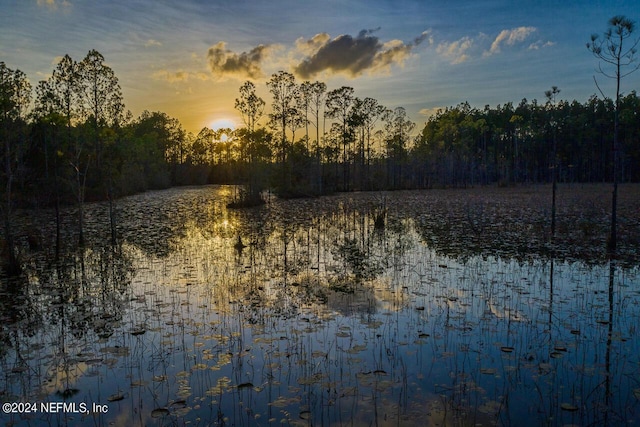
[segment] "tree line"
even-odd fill
[[[86,201],[108,200],[112,244],[117,241],[116,199],[124,195],[176,185],[219,183],[243,184],[237,206],[261,203],[261,192],[270,188],[283,197],[308,196],[337,191],[400,189],[569,181],[592,182],[613,180],[614,176],[622,181],[640,181],[640,100],[635,91],[615,99],[593,96],[585,103],[556,100],[558,88],[545,92],[546,102],[522,100],[517,106],[511,103],[479,109],[464,103],[443,109],[429,118],[418,133],[403,107],[386,108],[373,98],[356,96],[354,88],[346,86],[330,90],[324,82],[297,82],[293,74],[279,70],[265,83],[271,97],[269,109],[251,80],[241,85],[235,107],[244,122],[237,130],[204,128],[196,135],[186,132],[178,120],[162,112],[145,111],[136,119],[126,110],[118,78],[100,53],[93,49],[79,63],[67,55],[60,60],[48,78],[37,83],[34,91],[26,75],[0,61],[1,205],[4,231],[1,249],[10,271],[18,267],[12,226],[15,207],[53,207],[56,215],[56,254],[60,244],[60,206],[76,204],[78,245],[84,244],[83,206]]]
[[[197,137],[194,145],[199,161],[210,158],[215,182],[224,182],[230,179],[248,180],[248,170],[256,161],[268,169],[270,187],[279,189],[285,194],[300,192],[311,194],[327,191],[371,190],[469,186],[483,184],[548,183],[554,175],[562,182],[603,182],[612,180],[615,101],[593,95],[587,102],[556,100],[557,86],[545,92],[546,102],[522,100],[519,104],[508,103],[494,107],[473,108],[467,102],[440,110],[429,118],[420,132],[413,136],[415,125],[402,107],[391,110],[380,105],[376,99],[355,97],[353,88],[343,87],[327,92],[323,82],[304,82],[297,86],[293,75],[281,71],[266,82],[274,98],[266,127],[256,125],[266,103],[256,95],[254,83],[246,82],[240,89],[241,97],[236,100],[236,108],[242,112],[246,126],[235,131],[223,130],[225,141],[217,141],[214,131],[204,128]],[[620,175],[623,182],[640,181],[640,122],[640,100],[636,91],[620,97]]]
[[[524,99],[516,107],[511,103],[480,109],[472,108],[466,103],[440,111],[428,120],[412,149],[416,167],[412,183],[424,186],[438,185],[461,186],[494,183],[550,183],[555,172],[561,182],[603,182],[612,180],[613,169],[614,101],[593,96],[585,103],[563,101],[555,102],[550,93],[544,104]],[[620,99],[620,153],[621,179],[626,182],[640,180],[640,120],[640,100],[634,91]]]

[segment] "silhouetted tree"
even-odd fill
[[[343,86],[340,88],[328,92],[326,100],[326,108],[325,115],[330,118],[335,119],[339,125],[341,130],[343,173],[342,191],[349,190],[349,168],[348,147],[353,139],[353,135],[349,126],[351,108],[354,101],[354,89],[351,87]]]
[[[365,173],[368,181],[366,189],[371,189],[371,180],[370,168],[372,153],[372,137],[376,124],[383,116],[386,110],[384,106],[380,105],[377,100],[369,97],[367,97],[363,100],[362,107],[362,123],[364,135],[363,147],[364,153]]]
[[[7,272],[12,275],[19,273],[21,269],[14,243],[12,226],[13,194],[13,187],[16,171],[20,166],[22,154],[26,147],[25,129],[26,125],[25,118],[31,95],[31,86],[23,71],[9,69],[4,62],[0,62],[0,139],[3,143],[3,160],[2,189],[3,201],[0,205],[2,209],[4,230],[6,265]]]
[[[406,111],[403,107],[398,107],[386,114],[385,121],[385,126],[388,169],[388,183],[391,188],[399,188],[403,185],[402,178],[402,164],[405,159],[406,152],[410,134],[415,126],[415,123],[408,119]]]
[[[128,180],[120,184],[123,186],[135,184],[137,189],[130,188],[127,192],[151,189],[164,188],[172,184],[171,175],[172,171],[176,169],[181,154],[184,150],[185,131],[178,120],[167,115],[167,113],[143,111],[139,118],[131,124],[132,144],[128,147],[128,152],[126,156],[128,167],[138,170],[139,180],[132,182]]]
[[[299,89],[296,83],[293,74],[283,71],[273,74],[267,85],[273,97],[272,110],[269,116],[269,125],[278,135],[278,142],[277,151],[282,173],[280,185],[283,187],[284,194],[290,190],[290,176],[287,172],[287,153],[288,149],[287,136],[287,130],[292,119],[297,114],[296,107],[296,100],[299,93]]]
[[[114,156],[107,156],[110,161],[105,164],[104,159],[105,144],[110,138],[103,131],[105,126],[117,127],[121,122],[124,109],[121,88],[113,70],[105,64],[105,60],[102,54],[95,50],[91,50],[78,66],[78,79],[80,95],[80,109],[83,115],[90,123],[91,135],[87,138],[93,141],[93,148],[97,171],[97,185],[106,189],[106,194],[109,205],[109,212],[111,236],[111,243],[116,245],[116,222],[115,218],[113,174],[115,173]]]
[[[316,168],[315,172],[316,176],[316,192],[319,194],[323,192],[322,179],[322,154],[320,131],[320,118],[323,117],[323,110],[327,87],[325,83],[317,81],[310,84],[310,105],[309,110],[315,121],[309,121],[316,129],[316,137],[314,146],[314,150],[316,161]],[[324,135],[324,128],[322,131]]]
[[[50,203],[49,197],[53,197],[55,212],[56,231],[55,236],[55,260],[59,259],[61,239],[60,204],[61,193],[59,160],[61,143],[60,138],[61,133],[65,128],[66,122],[58,107],[58,101],[52,88],[51,79],[40,81],[36,87],[35,106],[32,113],[32,133],[37,154],[41,154],[44,168],[39,165],[32,165],[34,173],[43,174],[38,183],[38,187],[45,190],[38,194],[39,199],[46,198],[44,203]]]
[[[555,109],[556,95],[561,92],[556,86],[552,86],[552,89],[544,92],[547,99],[547,104],[549,108],[550,116],[549,122],[552,127],[553,138],[552,157],[551,167],[552,173],[552,205],[551,232],[552,238],[555,238],[556,214],[556,204],[557,182],[557,170],[558,166],[557,155],[557,135],[556,128],[557,124],[555,114]]]
[[[253,82],[247,81],[240,88],[240,97],[235,99],[235,108],[240,112],[246,127],[246,132],[241,135],[241,146],[245,147],[246,156],[246,160],[248,165],[248,185],[246,199],[241,202],[251,204],[257,204],[262,202],[260,195],[262,189],[257,178],[257,147],[258,141],[256,141],[255,128],[257,122],[262,116],[266,102],[256,94]],[[244,161],[245,156],[241,156]]]
[[[598,72],[609,78],[614,79],[616,83],[615,100],[614,132],[613,137],[613,190],[612,199],[611,230],[608,248],[611,255],[615,257],[617,246],[617,202],[619,158],[619,149],[620,86],[622,78],[638,70],[640,63],[634,64],[636,60],[637,47],[640,39],[630,40],[635,29],[635,22],[623,16],[619,15],[611,18],[608,23],[609,27],[602,38],[595,34],[591,35],[591,42],[587,43],[587,47],[599,61]],[[602,69],[603,62],[608,69]]]
[[[186,158],[187,163],[190,165],[201,165],[210,164],[213,159],[213,144],[216,132],[208,127],[203,127],[193,141],[188,151]]]
[[[83,139],[74,134],[74,126],[77,125],[82,115],[82,92],[78,65],[69,55],[65,55],[58,63],[49,80],[49,87],[54,101],[65,120],[66,131],[63,145],[65,157],[61,160],[70,165],[73,171],[75,186],[75,196],[78,209],[78,244],[82,246],[84,242],[84,216],[83,212],[85,195],[87,173],[91,158]],[[47,97],[46,92],[41,93]]]

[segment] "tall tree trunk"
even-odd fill
[[[12,207],[12,183],[13,177],[11,165],[11,145],[9,135],[5,135],[5,168],[6,180],[5,193],[4,220],[4,233],[6,248],[7,263],[6,270],[9,275],[15,275],[19,274],[21,270],[19,261],[16,252],[12,231],[12,219],[11,215]]]

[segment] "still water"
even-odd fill
[[[490,231],[483,251],[466,251],[464,239],[454,245],[424,218],[429,213],[429,193],[350,194],[310,200],[277,201],[253,210],[226,210],[235,190],[231,187],[201,187],[152,192],[120,200],[117,207],[120,242],[115,248],[108,244],[106,205],[89,204],[86,211],[88,244],[81,250],[65,250],[59,263],[52,262],[52,249],[24,250],[25,274],[20,280],[3,283],[0,305],[0,395],[3,406],[1,425],[208,426],[324,425],[328,426],[617,425],[640,424],[639,272],[637,266],[601,264],[506,250],[492,251]],[[41,212],[25,225],[50,234],[53,226],[50,212]],[[68,213],[65,230],[73,230],[73,213]]]

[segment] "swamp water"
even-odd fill
[[[51,249],[25,255],[25,275],[17,282],[4,283],[0,303],[0,396],[3,403],[36,403],[36,411],[23,405],[0,415],[1,425],[179,426],[344,425],[361,426],[556,425],[640,425],[639,272],[637,266],[588,265],[582,262],[516,254],[466,251],[464,242],[454,246],[424,220],[429,211],[429,192],[342,195],[311,200],[277,201],[256,209],[231,211],[224,208],[233,196],[231,187],[204,187],[151,192],[118,201],[119,245],[115,248],[97,241],[108,241],[106,205],[90,204],[86,210],[88,243],[84,250],[65,252],[59,264],[51,263]],[[46,231],[52,220],[48,212],[30,220]],[[448,249],[438,251],[438,240]]]

